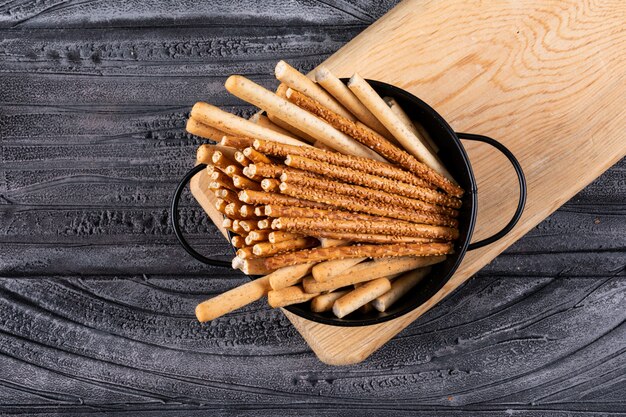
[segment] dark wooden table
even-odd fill
[[[274,88],[273,66],[281,58],[308,71],[391,8],[395,1],[216,1],[154,2],[53,1],[30,2],[16,0],[0,4],[0,141],[0,414],[82,415],[124,413],[128,415],[425,415],[626,415],[626,160],[620,162],[448,298],[362,364],[338,369],[321,364],[281,313],[260,302],[209,324],[199,325],[192,312],[196,303],[243,281],[241,274],[208,268],[192,259],[178,246],[169,223],[168,200],[178,178],[191,166],[199,139],[184,133],[185,120],[192,103],[201,99],[246,116],[253,110],[224,93],[223,82],[228,74],[241,73]],[[186,194],[182,214],[185,232],[208,253],[227,254],[228,249],[199,207]]]

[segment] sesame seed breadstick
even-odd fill
[[[452,249],[452,244],[446,243],[427,243],[423,244],[400,244],[378,245],[365,245],[343,246],[327,248],[320,248],[308,249],[276,255],[265,259],[265,266],[269,269],[275,269],[286,266],[312,262],[319,262],[328,260],[361,257],[384,258],[390,257],[417,256],[429,257],[451,253]]]
[[[187,120],[186,127],[186,131],[191,134],[207,139],[217,142],[219,142],[224,135],[224,132],[217,129],[213,127],[206,125],[202,123],[198,120],[192,117]]]
[[[378,278],[362,285],[335,301],[333,305],[333,312],[338,318],[342,318],[363,306],[391,289],[391,282],[386,278]]]
[[[303,264],[285,267],[275,271],[268,276],[270,285],[273,290],[278,290],[295,285],[300,283],[304,277],[310,273],[311,268],[316,264],[312,263]]]
[[[219,145],[203,144],[198,147],[196,154],[196,159],[198,163],[203,163],[209,165],[213,165],[212,159],[214,155],[218,151],[222,153],[227,157],[232,157],[236,151],[236,149],[224,146]]]
[[[252,161],[247,158],[241,151],[237,151],[236,153],[235,151],[234,158],[236,162],[245,167],[252,163]]]
[[[373,307],[380,312],[384,312],[393,304],[413,288],[432,270],[429,266],[424,268],[421,268],[410,271],[404,274],[392,282],[390,290],[376,298],[372,302]]]
[[[207,103],[199,102],[192,107],[191,116],[202,123],[222,131],[229,135],[251,137],[298,146],[310,146],[303,142],[288,136],[279,133],[222,110]]]
[[[241,236],[237,235],[238,236],[233,236],[232,240],[231,238],[231,243],[234,247],[238,249],[242,248],[247,244],[245,243],[246,237]]]
[[[241,220],[240,219],[239,224],[243,229],[245,232],[249,233],[254,230],[258,230],[258,221],[252,220]]]
[[[289,155],[285,160],[285,164],[290,167],[308,171],[355,184],[364,186],[408,197],[416,198],[428,202],[458,209],[461,205],[461,200],[428,188],[420,187],[357,171],[350,168],[337,166],[323,162],[299,156]]]
[[[349,196],[317,189],[307,188],[303,188],[293,184],[282,182],[280,186],[281,193],[292,197],[337,207],[350,211],[355,211],[362,212],[373,215],[386,217],[403,220],[410,222],[422,224],[458,227],[458,221],[459,220],[436,213],[420,211],[408,212],[406,208],[380,202],[363,200],[356,199]]]
[[[262,230],[271,229],[271,220],[269,219],[261,219],[263,220],[259,220],[257,224],[258,225],[258,229]]]
[[[277,63],[275,70],[275,74],[276,78],[287,86],[321,103],[325,106],[337,113],[351,120],[356,120],[356,118],[329,94],[312,80],[282,60]]]
[[[226,89],[234,95],[274,115],[288,123],[297,127],[316,139],[341,152],[384,161],[384,159],[377,154],[346,135],[340,132],[328,124],[283,98],[240,75],[231,75],[226,82]]]
[[[391,133],[378,120],[358,99],[343,82],[324,66],[319,66],[315,72],[316,81],[320,85],[363,123],[376,131],[386,137],[392,137]]]
[[[304,237],[304,236],[300,234],[281,231],[271,231],[268,236],[268,241],[271,243],[277,243],[288,240]]]
[[[273,204],[269,204],[264,207],[263,214],[270,217],[293,217],[316,218],[320,218],[332,220],[378,220],[379,217],[367,215],[368,214],[354,213],[345,211],[331,210],[315,209]]]
[[[350,168],[354,170],[395,180],[421,187],[435,188],[437,187],[411,173],[388,163],[374,161],[370,159],[341,154],[342,153],[325,151],[321,149],[298,147],[260,140],[255,140],[255,149],[272,156],[285,157],[291,155],[304,157],[338,166]],[[300,150],[306,150],[304,153]]]
[[[245,246],[241,248],[239,248],[236,252],[236,256],[242,259],[250,259],[259,258],[259,256],[255,255],[251,246]]]
[[[447,178],[457,185],[450,173],[447,170],[437,159],[405,125],[387,105],[381,97],[376,92],[360,75],[355,73],[351,78],[347,86],[359,99],[378,119],[393,135],[402,145],[405,149],[419,160]]]
[[[457,217],[459,213],[458,210],[425,202],[424,201],[389,193],[383,191],[326,179],[314,178],[303,172],[291,171],[293,172],[285,172],[281,175],[280,180],[287,183],[303,187],[313,188],[325,191],[334,192],[366,200],[378,201],[382,203],[405,207],[411,209],[439,214],[451,217]]]
[[[339,288],[364,282],[383,277],[387,277],[408,271],[442,262],[445,260],[445,256],[426,256],[422,257],[408,256],[402,256],[397,258],[381,259],[360,263],[346,270],[342,273],[324,281],[318,281],[312,278],[303,281],[303,286],[306,292],[317,292],[330,291]],[[265,263],[273,258],[266,258]]]
[[[325,108],[318,103],[301,94],[296,91],[288,91],[287,96],[290,101],[324,120],[340,131],[352,137],[384,157],[391,162],[394,162],[408,171],[417,173],[421,177],[436,185],[451,195],[458,196],[462,196],[463,190],[457,185],[419,161],[412,155],[393,144],[377,133],[362,127]]]
[[[218,295],[197,305],[195,311],[197,319],[201,322],[209,321],[235,310],[260,299],[268,293],[271,289],[268,278],[264,277],[249,282]]]
[[[261,182],[261,187],[264,191],[269,192],[277,192],[279,191],[280,181],[276,179],[266,178],[264,178]]]
[[[266,229],[267,230],[252,230],[246,238],[246,244],[250,245],[250,244],[258,242],[267,241],[269,235],[271,231]],[[249,241],[250,243],[247,242]]]
[[[261,191],[262,189],[261,185],[257,182],[251,180],[246,177],[241,175],[233,174],[232,177],[232,182],[234,186],[238,189],[248,189],[252,190]]]
[[[224,200],[229,203],[237,203],[239,202],[239,198],[237,197],[237,193],[228,189],[222,188],[219,189],[214,191],[216,197],[220,199]]]
[[[301,286],[291,286],[278,290],[273,290],[268,292],[268,303],[271,307],[276,308],[306,302],[319,294],[309,294],[304,292]]]
[[[242,203],[238,201],[239,202],[233,202],[226,205],[225,209],[225,213],[228,217],[232,218],[236,218],[242,216],[240,215],[240,211],[242,204]]]
[[[253,246],[253,253],[257,256],[261,256],[265,257],[274,255],[279,253],[292,251],[310,248],[319,245],[319,241],[317,239],[310,237],[302,237],[289,240],[286,240],[275,243],[266,242],[258,243]]]
[[[342,232],[313,229],[301,229],[300,232],[306,235],[315,237],[319,239],[335,239],[343,241],[348,241],[356,243],[428,243],[438,241],[440,241],[436,239],[419,237],[401,236],[386,234],[355,233],[353,232]]]
[[[256,150],[252,147],[248,147],[243,150],[244,157],[245,156],[250,159],[253,163],[260,163],[271,164],[272,162],[269,158]]]
[[[327,209],[330,207],[325,204],[299,199],[276,193],[269,193],[261,191],[244,190],[239,192],[238,196],[239,200],[247,204],[260,205],[274,204],[283,205],[290,205],[300,207],[305,207]]]
[[[316,230],[320,230],[335,232],[342,232],[376,234],[382,234],[396,236],[405,236],[434,239],[449,240],[454,240],[458,238],[459,233],[458,229],[446,227],[398,221],[394,219],[362,220],[340,220],[288,217],[279,217],[272,220],[272,229],[305,234]]]
[[[240,208],[239,213],[243,219],[257,219],[262,216],[257,216],[254,211],[255,211],[255,207],[251,205],[243,204]]]
[[[208,188],[217,189],[221,188],[225,188],[235,191],[237,188],[233,183],[232,179],[227,175],[223,172],[219,170],[214,170],[210,175],[211,183]],[[212,183],[215,183],[219,186],[216,188]]]

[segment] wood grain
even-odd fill
[[[351,1],[303,2],[276,0],[261,8],[251,2],[107,2],[51,1],[2,3],[0,15],[0,143],[0,415],[182,415],[296,415],[498,416],[585,416],[626,415],[624,322],[626,159],[616,165],[523,237],[467,282],[361,364],[338,368],[321,364],[284,315],[259,302],[209,324],[199,325],[192,313],[197,302],[246,281],[236,272],[201,265],[179,248],[168,222],[167,208],[174,185],[193,163],[195,147],[203,141],[184,133],[184,118],[196,96],[244,115],[253,111],[223,94],[221,83],[232,72],[244,73],[272,89],[272,66],[282,58],[307,72],[375,20],[394,2]],[[186,191],[181,206],[184,233],[205,253],[231,254],[220,235]]]
[[[490,2],[473,7],[470,12],[453,1],[425,2],[407,0],[327,60],[324,64],[339,76],[349,76],[354,70],[354,61],[359,60],[359,73],[365,77],[387,82],[413,92],[435,107],[456,131],[479,133],[497,138],[515,154],[524,169],[528,185],[527,205],[519,224],[504,238],[486,247],[467,253],[456,274],[431,299],[407,315],[383,324],[349,329],[309,322],[291,314],[286,314],[323,362],[342,366],[361,361],[443,298],[607,169],[626,155],[626,143],[622,137],[622,128],[626,123],[626,110],[622,104],[625,89],[626,38],[623,29],[626,6],[619,2],[598,4],[578,1],[529,3],[522,9],[510,2]],[[510,178],[510,163],[483,145],[474,143],[467,147],[478,182],[479,214],[474,240],[494,234],[509,220],[503,213],[512,213],[517,205],[516,181]],[[389,72],[389,63],[394,63],[394,70]]]

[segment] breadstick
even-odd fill
[[[268,292],[268,302],[271,307],[276,308],[306,302],[319,294],[309,294],[304,292],[300,286],[291,286],[278,290],[273,290]]]
[[[374,215],[393,218],[421,224],[438,225],[453,227],[458,227],[458,220],[436,213],[428,213],[420,211],[408,212],[405,208],[373,201],[355,199],[345,195],[324,191],[318,189],[304,188],[288,183],[283,182],[280,186],[281,193],[296,198],[321,203],[351,211],[358,211]]]
[[[219,151],[227,157],[233,156],[236,149],[218,145],[204,144],[199,146],[196,153],[196,159],[198,163],[203,163],[209,165],[213,165],[212,159],[214,154]]]
[[[309,78],[282,60],[277,63],[275,70],[275,74],[276,78],[287,86],[321,103],[328,108],[339,114],[351,120],[356,120],[355,117],[330,95]]]
[[[303,235],[299,234],[286,232],[282,231],[271,231],[268,236],[268,239],[270,243],[278,243],[283,241],[295,239],[303,237]]]
[[[259,258],[259,256],[253,253],[253,249],[252,246],[245,246],[241,248],[239,248],[236,252],[236,256],[242,259],[248,259]]]
[[[186,131],[191,134],[207,139],[217,142],[219,142],[225,133],[213,127],[206,125],[202,123],[198,120],[192,117],[187,120],[186,127]]]
[[[367,283],[352,291],[335,301],[333,308],[333,312],[337,317],[342,318],[373,300],[391,289],[391,282],[386,278],[378,278]]]
[[[239,202],[239,199],[236,192],[223,188],[220,189],[214,191],[215,195],[215,196],[228,202],[229,203],[235,203]]]
[[[226,210],[225,209],[228,204],[224,199],[218,198],[217,194],[216,197],[216,199],[214,203],[215,208],[221,213],[224,214],[226,214]]]
[[[220,145],[237,149],[242,150],[253,145],[254,139],[249,137],[225,135],[221,138]]]
[[[272,232],[268,230],[251,230],[249,234],[246,238],[246,244],[250,245],[257,242],[265,241],[268,239],[268,235]],[[250,242],[247,241],[249,240]]]
[[[235,248],[240,249],[246,246],[246,241],[245,243],[246,237],[241,236],[237,235],[238,236],[233,236],[232,240],[231,238],[231,243]]]
[[[438,146],[434,142],[426,130],[417,122],[413,122],[393,97],[383,97],[383,99],[390,108],[396,115],[412,132],[418,139],[423,140],[422,143],[435,155],[439,150]]]
[[[322,243],[322,247],[325,247],[323,243],[323,239],[331,239],[343,241],[348,241],[358,243],[428,243],[437,241],[436,239],[428,238],[380,234],[344,232],[339,232],[311,229],[303,229],[300,231],[304,234],[318,238]]]
[[[218,295],[197,305],[195,311],[198,321],[203,322],[212,320],[239,308],[258,300],[267,294],[271,290],[268,277],[263,277],[249,282]]]
[[[260,113],[256,113],[258,114],[253,115],[249,120],[261,126],[268,128],[284,135],[293,137],[293,133],[287,130],[272,122],[267,116]]]
[[[450,173],[447,170],[437,159],[404,124],[387,105],[381,97],[376,92],[360,75],[355,73],[351,78],[347,86],[359,99],[378,119],[393,135],[402,145],[405,149],[419,160],[444,176],[457,185]]]
[[[287,96],[290,101],[324,120],[340,131],[354,138],[364,145],[368,147],[384,157],[391,162],[394,162],[408,171],[417,173],[421,177],[436,185],[451,195],[460,196],[463,194],[463,190],[443,176],[434,171],[407,152],[393,144],[377,133],[357,125],[349,120],[342,117],[330,111],[314,101],[303,95],[295,91],[288,91]]]
[[[332,310],[334,302],[338,299],[350,292],[350,290],[343,290],[341,291],[335,291],[330,293],[324,294],[319,295],[312,299],[310,307],[311,311],[320,313],[330,311]]]
[[[238,189],[248,189],[252,190],[261,191],[262,189],[260,184],[245,177],[240,175],[234,174],[232,177],[232,182],[234,186]]]
[[[320,248],[308,249],[276,255],[265,260],[266,268],[275,269],[285,266],[294,265],[302,263],[317,262],[328,260],[362,257],[382,258],[407,256],[426,257],[432,257],[436,255],[444,255],[452,252],[452,244],[448,243],[422,243],[418,244],[400,244],[378,245],[364,245],[344,246],[328,248]]]
[[[271,220],[269,219],[261,219],[263,220],[259,220],[257,224],[258,225],[258,229],[263,230],[270,229],[271,227]]]
[[[421,268],[410,271],[402,275],[391,284],[391,289],[374,300],[372,302],[373,307],[380,312],[386,311],[389,307],[412,289],[432,270],[429,266],[424,268]]]
[[[243,272],[248,275],[266,275],[274,271],[274,269],[267,268],[264,263],[264,258],[258,258],[254,259],[241,259],[238,261],[232,261],[239,264],[239,269]],[[237,259],[238,257],[233,258]]]
[[[211,181],[209,188],[213,189],[226,188],[234,191],[236,189],[231,178],[220,170],[216,170],[211,173],[210,177]]]
[[[279,191],[280,181],[275,179],[268,178],[264,178],[261,182],[261,187],[264,191],[269,192],[277,192]]]
[[[264,213],[265,206],[263,205],[259,206],[256,206],[254,210],[256,216],[261,217],[265,214]]]
[[[329,152],[321,149],[298,147],[259,140],[255,140],[255,149],[272,156],[285,157],[289,155],[300,156],[334,165],[353,169],[354,170],[386,178],[392,179],[416,186],[431,188],[437,187],[421,178],[390,164],[376,161],[370,159],[341,154],[337,152]]]
[[[262,109],[295,126],[327,145],[341,152],[384,161],[384,159],[377,154],[331,126],[285,99],[277,95],[246,78],[238,75],[231,75],[226,82],[226,89],[234,95]]]
[[[281,181],[285,182],[306,188],[313,188],[325,191],[338,193],[351,196],[359,199],[377,201],[395,206],[400,206],[420,211],[429,212],[451,217],[457,217],[459,212],[454,209],[395,194],[388,193],[383,191],[326,179],[312,177],[304,172],[290,171],[284,171],[280,178]]]
[[[291,205],[301,207],[305,207],[326,209],[330,207],[325,204],[299,199],[275,193],[269,193],[260,191],[244,190],[238,193],[239,200],[247,204],[262,205],[272,204],[287,205]]]
[[[272,162],[269,158],[256,150],[252,147],[248,147],[243,150],[243,154],[248,158],[254,163],[260,163],[271,164]]]
[[[239,223],[240,220],[238,219],[233,219],[232,224],[232,228],[234,232],[240,234],[244,235],[247,233]]]
[[[327,261],[316,264],[312,269],[312,275],[315,280],[321,282],[327,281],[332,278],[342,273],[348,269],[366,260],[366,257],[361,257],[357,258],[350,258]]]
[[[315,138],[311,137],[311,136],[280,119],[272,114],[268,114],[268,119],[273,123],[283,129],[289,132],[291,136],[303,141],[305,143],[311,143],[315,142]],[[278,92],[277,90],[277,95],[282,96]]]
[[[325,281],[318,281],[312,278],[302,281],[305,291],[314,293],[317,292],[330,291],[335,289],[360,283],[383,277],[387,277],[414,269],[439,263],[445,260],[445,256],[427,256],[423,257],[405,256],[389,259],[377,259],[373,261],[360,263]],[[264,260],[267,262],[270,258],[268,258]]]
[[[314,263],[310,263],[306,264],[303,264],[281,268],[269,275],[269,282],[272,289],[277,290],[298,284],[302,281],[303,277],[309,274]]]
[[[342,81],[333,74],[324,66],[319,66],[315,72],[316,81],[329,93],[336,99],[359,120],[366,125],[370,127],[385,137],[392,137],[391,133],[376,118],[358,99]]]
[[[232,228],[233,219],[227,218],[229,217],[224,217],[222,220],[222,226],[223,228],[228,230],[234,232],[233,227]]]
[[[233,159],[220,150],[217,150],[213,152],[212,158],[212,162],[214,166],[224,170],[231,165],[238,165],[234,159],[234,152],[233,155]]]
[[[191,116],[202,123],[223,131],[230,135],[251,137],[298,146],[310,146],[305,143],[291,137],[279,133],[272,130],[255,124],[247,120],[222,110],[214,106],[202,102],[198,102],[192,107]]]
[[[373,234],[379,234],[449,240],[454,240],[458,238],[459,234],[459,230],[447,227],[413,223],[391,219],[365,220],[340,220],[288,217],[279,217],[272,220],[272,229],[298,233],[307,233],[311,231],[320,230],[335,232],[366,233]]]
[[[337,220],[380,220],[379,217],[367,215],[368,214],[355,213],[344,211],[307,208],[298,207],[273,204],[269,204],[264,207],[262,214],[273,218],[282,217],[298,217],[322,219]]]
[[[255,255],[265,257],[274,255],[279,253],[292,251],[309,248],[319,245],[319,241],[317,239],[309,237],[303,237],[290,240],[281,241],[276,243],[264,242],[255,244],[253,247],[253,252]]]
[[[232,177],[237,176],[243,177],[244,175],[242,170],[240,166],[236,165],[229,165],[223,170],[228,176]]]
[[[239,220],[239,225],[248,233],[254,230],[257,230],[258,226],[258,221],[250,220]]]
[[[246,176],[250,178],[279,178],[284,171],[285,166],[275,164],[258,162],[260,163],[251,164],[242,170]]]
[[[255,212],[254,214],[255,207],[250,205],[243,204],[240,208],[239,213],[243,219],[248,219],[257,218],[261,216],[256,216]]]
[[[235,161],[239,163],[241,165],[245,167],[252,163],[252,161],[245,156],[242,151],[237,151],[236,153],[235,151],[234,157]]]
[[[290,167],[296,168],[348,182],[392,193],[415,198],[428,202],[458,209],[461,205],[461,200],[428,188],[416,186],[357,171],[350,168],[337,166],[307,158],[293,155],[288,155],[285,160],[285,164]]]
[[[318,239],[320,243],[320,247],[324,248],[342,246],[347,245],[351,243],[351,241],[343,239],[338,239],[323,237],[322,237]]]
[[[240,210],[242,205],[241,202],[234,202],[226,205],[225,210],[225,214],[231,218],[236,218],[241,216],[240,214]]]

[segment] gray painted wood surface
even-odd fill
[[[396,1],[309,1],[305,0],[239,1],[124,1],[4,1],[0,6],[0,139],[0,414],[82,415],[123,413],[127,415],[356,415],[440,416],[457,415],[626,415],[626,161],[621,161],[454,293],[362,364],[339,368],[322,365],[283,316],[260,302],[209,324],[197,324],[193,314],[195,303],[244,281],[238,273],[203,266],[187,256],[174,240],[167,211],[169,197],[178,178],[190,167],[199,140],[183,132],[188,108],[199,99],[245,115],[252,110],[226,94],[222,86],[228,73],[243,73],[271,88],[277,85],[271,75],[276,60],[284,58],[302,70],[309,70],[391,8]],[[187,193],[181,212],[185,231],[206,253],[229,254],[222,239]]]

